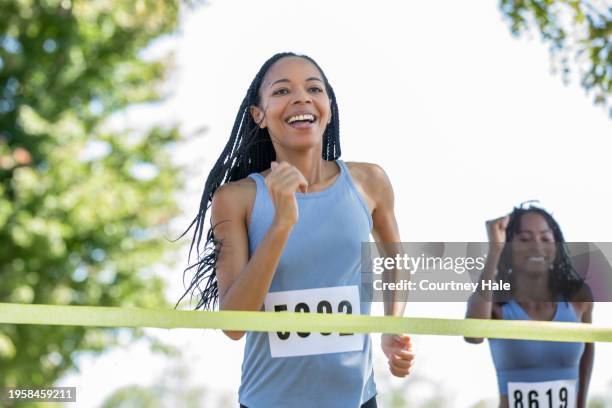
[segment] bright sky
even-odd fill
[[[186,11],[179,35],[161,43],[151,53],[175,48],[177,67],[167,86],[173,96],[161,106],[132,109],[117,120],[141,126],[161,120],[179,122],[186,134],[205,126],[210,130],[194,142],[177,150],[176,160],[190,164],[188,191],[181,197],[187,216],[176,225],[181,229],[196,212],[205,177],[226,142],[240,102],[260,65],[275,52],[289,50],[313,56],[325,71],[337,94],[340,113],[343,160],[379,163],[390,176],[396,195],[396,213],[403,241],[485,241],[484,220],[505,214],[522,201],[537,199],[557,217],[569,241],[610,241],[612,196],[610,185],[612,140],[609,118],[577,85],[564,87],[559,76],[551,76],[548,51],[535,34],[532,39],[513,39],[494,2],[412,2],[224,0]],[[415,375],[428,377],[447,390],[457,407],[468,407],[483,398],[497,398],[496,380],[487,345],[467,345],[461,339],[414,335]],[[167,369],[167,362],[138,344],[94,359],[84,358],[81,374],[67,376],[61,383],[79,387],[79,406],[94,407],[115,388],[130,384],[149,384]],[[243,341],[233,342],[218,332],[189,330],[149,330],[163,340],[181,346],[191,369],[190,381],[214,391],[236,394],[240,378]],[[462,318],[466,309],[463,303],[409,304],[406,316]],[[602,362],[612,361],[612,344],[598,344],[590,393],[602,392],[612,379]],[[174,270],[163,271],[170,284],[169,299],[179,298],[184,261]],[[594,320],[611,324],[612,304],[596,304]],[[374,349],[379,386],[386,378],[384,357],[377,344]],[[395,387],[410,387],[410,381],[393,379]]]

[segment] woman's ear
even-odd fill
[[[266,123],[265,122],[265,115],[263,111],[257,106],[251,106],[250,109],[250,113],[253,119],[258,126],[263,129],[267,127]]]

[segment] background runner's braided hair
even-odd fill
[[[193,236],[189,251],[188,264],[191,260],[192,251],[195,247],[197,257],[196,262],[184,269],[183,280],[186,273],[193,273],[189,286],[178,301],[175,308],[188,293],[197,297],[196,309],[214,309],[218,299],[218,289],[216,273],[216,263],[222,242],[214,238],[214,225],[208,229],[205,244],[201,246],[206,214],[212,202],[212,198],[217,188],[223,184],[245,178],[251,173],[268,169],[276,157],[272,142],[267,128],[262,129],[253,119],[250,112],[250,106],[259,106],[260,100],[259,91],[264,77],[272,65],[279,60],[286,57],[297,57],[305,59],[314,64],[321,74],[331,105],[331,121],[324,130],[322,156],[323,160],[337,160],[341,154],[339,138],[339,116],[335,94],[324,73],[317,63],[308,56],[287,52],[275,54],[264,63],[253,80],[241,104],[232,129],[231,136],[208,176],[201,199],[198,213],[187,229],[180,235],[179,239],[185,235],[194,227]]]
[[[520,232],[521,221],[522,217],[530,213],[538,214],[544,218],[553,233],[556,253],[552,268],[549,274],[548,284],[553,297],[551,301],[558,299],[565,301],[573,300],[575,295],[580,291],[584,284],[584,280],[576,271],[572,265],[569,252],[562,232],[559,225],[549,212],[539,207],[531,205],[525,208],[521,205],[520,207],[515,207],[512,212],[506,230],[506,242],[511,243],[515,235]],[[512,287],[513,276],[512,269],[512,245],[505,245],[500,260],[496,279],[499,281],[510,282]],[[495,293],[495,297],[499,303],[505,303],[508,298],[508,294],[500,291]]]

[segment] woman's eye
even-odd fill
[[[282,89],[278,89],[274,91],[273,90],[273,95],[285,95],[289,92],[288,89],[284,88],[280,88]]]
[[[309,91],[314,93],[323,92],[323,90],[319,87],[312,87],[308,89],[310,90]]]

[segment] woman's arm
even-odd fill
[[[394,196],[391,184],[386,174],[382,168],[373,164],[362,163],[354,166],[362,185],[368,202],[371,207],[373,226],[372,234],[384,256],[389,246],[393,247],[401,240],[397,223],[394,212]],[[406,335],[383,334],[381,338],[381,348],[388,359],[389,369],[394,376],[403,377],[407,376],[413,363],[414,356],[410,342],[410,338]],[[393,295],[385,298],[384,311],[385,315],[396,316],[403,316],[406,302],[398,299]]]
[[[469,297],[467,304],[466,318],[483,319],[488,319],[492,318],[494,305],[492,299],[492,290],[488,289],[482,289],[480,284],[477,290]],[[498,264],[502,250],[497,246],[491,245],[489,251],[485,265],[480,277],[480,283],[484,280],[494,280],[496,273]],[[464,340],[469,343],[478,344],[483,342],[484,338],[478,338],[464,337]]]
[[[211,213],[211,222],[215,227],[214,231],[215,239],[220,241],[216,269],[219,292],[219,304],[220,310],[236,310],[259,311],[270,285],[281,254],[291,229],[286,227],[272,225],[249,261],[248,256],[248,236],[246,222],[245,200],[244,187],[229,185],[224,185],[217,190],[213,198]],[[244,335],[244,331],[224,331],[226,335],[235,340],[239,339]]]
[[[486,222],[487,231],[489,242],[489,250],[482,273],[480,277],[480,283],[484,280],[493,280],[496,274],[499,261],[504,247],[506,236],[506,228],[508,223],[509,217],[505,216]],[[467,304],[466,318],[489,319],[494,317],[495,308],[492,299],[492,290],[488,289],[482,289],[480,284],[477,290],[469,298]],[[465,342],[476,344],[483,342],[483,338],[476,338],[464,337]]]
[[[266,183],[275,207],[275,215],[272,224],[249,260],[248,253],[248,233],[246,221],[247,203],[254,201],[254,191],[247,181],[223,185],[214,193],[211,211],[211,222],[214,227],[215,239],[221,242],[216,267],[219,295],[220,310],[236,310],[259,311],[269,290],[273,276],[290,233],[298,217],[295,192],[299,190],[305,191],[307,183],[299,171],[285,162],[278,165],[273,164],[272,170],[266,178]],[[238,340],[244,335],[244,331],[224,331],[231,339]]]
[[[368,167],[367,178],[368,189],[373,203],[372,214],[373,227],[372,234],[382,255],[385,256],[394,256],[396,252],[400,250],[397,246],[401,240],[399,230],[394,211],[394,195],[392,187],[387,175],[380,166],[372,164],[367,164]],[[398,299],[394,291],[384,300],[384,314],[390,316],[403,316],[406,303],[404,299]]]
[[[585,348],[580,361],[579,372],[578,404],[577,408],[587,408],[587,399],[588,389],[592,372],[594,357],[594,343],[585,343]],[[592,318],[593,302],[584,302],[583,304],[585,309],[582,316],[581,321],[584,323],[592,323]]]

